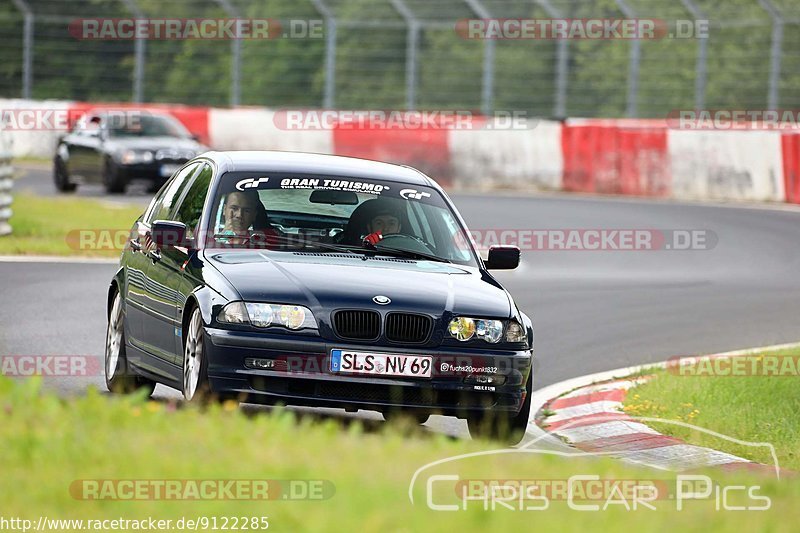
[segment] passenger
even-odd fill
[[[235,245],[246,245],[252,243],[262,242],[266,244],[276,244],[278,234],[266,221],[266,212],[257,192],[249,189],[249,191],[237,191],[230,193],[225,197],[223,211],[224,225],[219,242]],[[264,220],[262,228],[254,228],[260,217]]]

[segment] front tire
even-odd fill
[[[103,180],[106,190],[110,194],[121,194],[125,192],[127,187],[127,182],[118,166],[110,159],[106,159],[103,169]]]
[[[208,363],[205,355],[204,330],[202,315],[198,307],[193,310],[188,327],[184,334],[183,393],[185,400],[191,402],[204,403],[210,398],[211,392],[208,377]]]
[[[107,331],[105,353],[105,379],[108,390],[113,393],[125,394],[144,389],[147,397],[151,396],[157,383],[132,373],[129,368],[126,351],[124,331],[124,316],[122,312],[122,303],[120,293],[116,292],[109,317]]]
[[[520,443],[526,431],[530,415],[532,391],[532,381],[533,373],[531,372],[526,383],[526,397],[520,410],[516,415],[510,415],[506,413],[488,412],[468,417],[467,421],[470,434],[473,438],[486,438],[500,440],[512,445]]]
[[[56,189],[61,192],[67,193],[75,191],[77,185],[70,180],[69,174],[65,163],[58,155],[54,159],[53,177]]]

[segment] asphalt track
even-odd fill
[[[590,197],[497,195],[487,194],[452,195],[471,229],[610,229],[707,230],[719,239],[714,249],[685,251],[525,251],[520,269],[496,274],[516,299],[518,306],[533,317],[536,333],[536,389],[564,379],[615,368],[663,360],[671,356],[716,352],[800,340],[800,211],[700,205],[655,201]],[[88,354],[102,356],[106,321],[104,311],[106,289],[114,268],[114,264],[30,263],[0,262],[0,355],[55,355]],[[81,393],[93,384],[104,391],[102,376],[87,378],[47,378],[44,385],[65,394]],[[47,171],[30,171],[18,183],[18,189],[44,190],[51,187]],[[435,416],[426,427],[455,435],[467,435],[464,422]],[[357,416],[326,410],[329,415],[381,419],[376,413],[360,412]],[[156,397],[178,397],[177,393],[159,385]],[[114,198],[144,204],[147,196],[138,193],[133,199]],[[102,192],[86,187],[79,195],[99,196]]]

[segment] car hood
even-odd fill
[[[355,308],[418,312],[439,316],[447,312],[464,315],[504,318],[512,316],[510,300],[505,290],[492,278],[476,269],[443,263],[390,258],[386,257],[363,259],[361,255],[281,252],[228,251],[208,254],[208,258],[233,286],[245,301],[285,303],[294,303],[322,310]],[[378,294],[392,299],[389,305],[378,305],[372,301]]]

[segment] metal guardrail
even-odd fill
[[[10,234],[12,230],[9,220],[12,215],[11,205],[13,200],[11,192],[13,187],[13,168],[11,162],[11,151],[2,150],[0,153],[0,236],[4,236]]]

